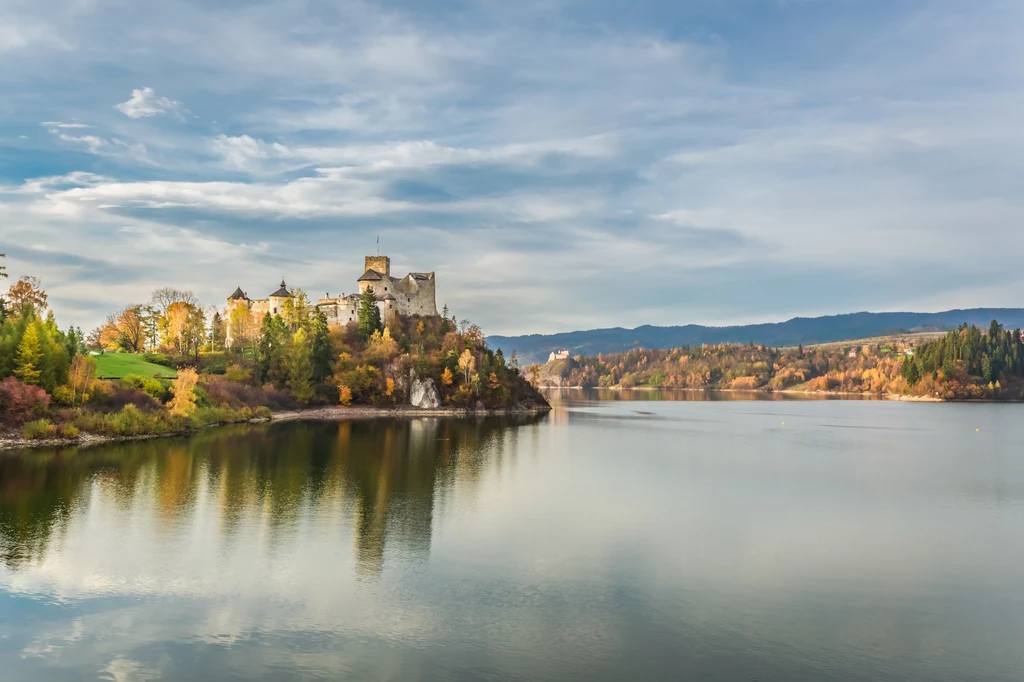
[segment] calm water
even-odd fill
[[[595,395],[566,391],[550,416],[521,422],[436,420],[303,424],[209,431],[198,437],[87,449],[0,455],[0,678],[7,682],[51,680],[536,680],[1021,681],[1024,673],[1024,405],[905,405],[873,401],[747,401],[595,400]]]

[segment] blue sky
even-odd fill
[[[316,296],[352,291],[377,234],[396,271],[436,270],[439,301],[493,333],[531,333],[617,325],[753,322],[837,312],[1021,305],[1024,288],[1024,89],[1024,2],[1004,0],[697,0],[686,2],[585,0],[320,2],[5,0],[0,6],[0,243],[12,275],[40,275],[60,319],[88,327],[161,285],[192,289],[208,304],[219,304],[238,284],[255,296],[273,292],[282,276]]]

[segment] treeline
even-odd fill
[[[949,399],[1022,399],[1021,385],[1024,378],[1024,343],[1020,330],[1007,330],[994,320],[985,334],[978,327],[964,325],[942,338],[919,349],[912,358],[908,358],[901,368],[901,374],[916,393],[933,393]]]
[[[994,321],[986,334],[976,327],[965,325],[941,339],[916,346],[906,339],[895,339],[882,343],[858,345],[829,345],[778,349],[760,345],[715,344],[664,350],[638,350],[592,357],[579,356],[529,368],[528,372],[539,384],[578,387],[652,387],[672,389],[730,389],[865,393],[939,397],[947,399],[1022,399],[1024,353],[1020,332],[1006,330]]]

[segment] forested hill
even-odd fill
[[[547,335],[532,335],[512,337],[490,336],[488,342],[493,348],[501,348],[507,357],[516,352],[521,363],[544,362],[552,350],[569,349],[573,355],[592,355],[620,352],[635,348],[662,349],[718,343],[753,343],[776,347],[813,344],[923,331],[949,331],[965,323],[986,328],[993,319],[1010,328],[1024,328],[1024,308],[978,308],[930,313],[897,312],[893,313],[873,313],[867,312],[811,318],[794,318],[785,322],[721,327],[694,325],[663,327],[646,325],[634,329],[614,328],[579,331]]]

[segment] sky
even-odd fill
[[[1024,4],[1017,0],[507,0],[262,1],[0,0],[0,246],[11,276],[40,276],[59,321],[90,328],[124,305],[146,301],[157,286],[191,289],[208,305],[220,305],[238,285],[258,299],[274,291],[282,278],[316,297],[355,291],[365,254],[389,254],[393,273],[436,271],[439,303],[494,334],[541,333],[610,326],[747,323],[844,312],[1024,305],[1024,40]]]

